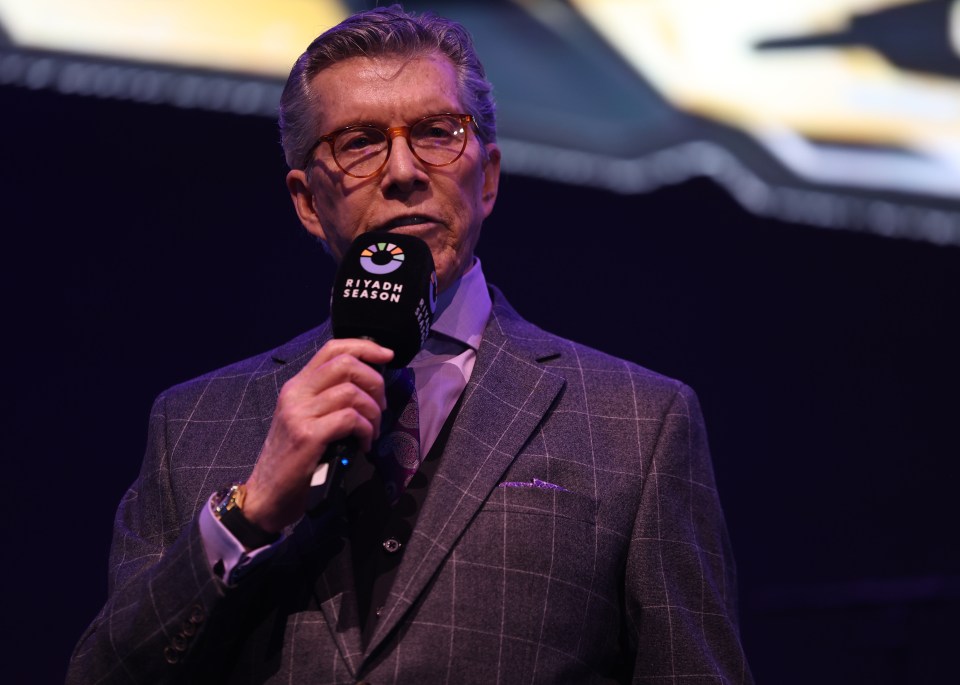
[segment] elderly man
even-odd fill
[[[377,447],[389,391],[375,367],[390,362],[394,352],[366,339],[332,339],[329,322],[279,348],[171,389],[154,403],[142,472],[120,504],[112,549],[109,600],[75,649],[68,683],[618,683],[622,682],[743,683],[752,681],[738,638],[733,565],[697,401],[692,391],[675,381],[544,332],[523,320],[485,279],[473,248],[497,197],[500,163],[490,88],[467,33],[460,25],[434,16],[412,16],[395,7],[357,14],[317,38],[295,64],[283,94],[280,119],[290,195],[303,224],[339,262],[355,237],[376,230],[415,235],[428,244],[436,265],[440,295],[432,334],[411,364],[414,392],[397,413],[412,408],[420,445],[399,499],[388,500],[381,465],[393,457]],[[311,478],[328,445],[351,436],[369,454],[368,468],[317,507],[307,507]]]

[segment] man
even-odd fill
[[[420,456],[394,502],[385,497],[389,455],[379,446],[389,390],[374,366],[389,363],[394,353],[367,339],[332,339],[328,323],[279,348],[167,391],[154,404],[143,471],[120,505],[112,551],[109,601],[77,645],[67,682],[523,683],[743,683],[752,681],[736,633],[734,572],[698,406],[693,391],[672,380],[543,332],[520,318],[496,289],[488,288],[474,253],[481,226],[496,201],[500,166],[490,89],[467,33],[456,23],[391,7],[358,14],[316,39],[294,66],[283,96],[280,116],[291,198],[303,224],[338,261],[356,236],[376,229],[414,235],[427,242],[436,263],[440,295],[434,330],[412,365],[416,398],[390,412],[416,407]],[[344,489],[308,512],[308,491],[317,462],[331,443],[353,436],[366,453]]]

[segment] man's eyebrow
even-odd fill
[[[466,110],[458,105],[444,105],[424,111],[410,118],[404,118],[403,123],[379,123],[372,119],[355,119],[348,123],[328,129],[331,132],[338,131],[347,128],[358,126],[367,126],[382,129],[392,128],[396,126],[408,126],[421,120],[435,115],[465,111]]]

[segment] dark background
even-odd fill
[[[501,287],[521,314],[549,330],[682,379],[698,390],[705,411],[722,497],[739,563],[743,638],[759,683],[939,683],[951,681],[960,588],[960,551],[956,542],[958,462],[960,249],[805,227],[750,216],[708,180],[694,180],[644,196],[622,196],[506,175],[478,251],[489,280]],[[6,465],[3,492],[3,681],[15,683],[61,682],[72,645],[106,598],[106,564],[113,511],[140,466],[150,400],[169,385],[276,345],[324,319],[333,265],[296,221],[283,182],[285,172],[274,121],[66,96],[0,87],[3,123],[0,170],[4,311],[2,432]]]

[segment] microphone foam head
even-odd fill
[[[333,335],[337,338],[369,338],[396,352],[390,367],[405,367],[421,348],[429,332],[436,307],[437,277],[431,252],[425,242],[414,236],[384,232],[369,232],[357,237],[344,255],[335,277],[331,308]]]

